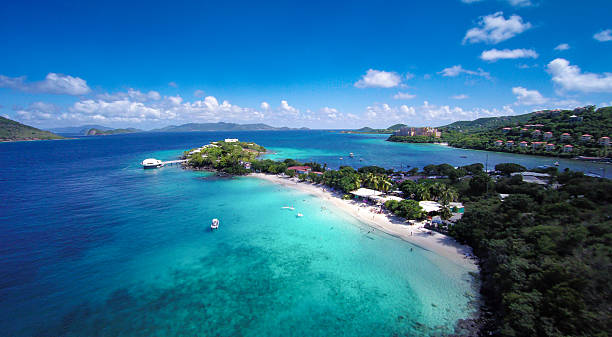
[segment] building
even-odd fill
[[[590,141],[592,139],[592,135],[588,134],[583,134],[580,139],[582,141]]]
[[[505,133],[507,133],[511,131],[513,129],[510,127],[505,127],[501,130]]]
[[[224,140],[224,142],[229,143],[233,143],[238,142],[238,139],[234,138],[228,138]]]
[[[409,127],[402,127],[402,128],[394,133],[394,135],[401,136],[423,136],[440,138],[441,136],[441,132],[436,129],[438,128],[427,127],[423,127],[417,128],[413,127],[407,128]]]
[[[572,152],[573,150],[573,146],[568,144],[563,147],[563,152],[568,153]]]
[[[562,141],[569,140],[571,137],[572,136],[568,133],[563,133],[560,137],[560,138]]]
[[[548,145],[547,143],[545,147],[546,151],[551,151],[555,149],[555,145],[550,143]]]
[[[311,172],[311,167],[307,166],[290,166],[292,167],[288,167],[287,170],[292,170],[296,172],[298,174],[307,174]]]
[[[524,134],[528,132],[528,129],[526,128],[521,128],[520,132],[522,133],[520,134]]]
[[[541,147],[542,147],[543,144],[545,144],[545,142],[534,142],[531,144],[533,149],[537,149]]]
[[[505,143],[501,140],[496,140],[495,142],[495,146],[501,146]]]
[[[599,138],[599,143],[600,145],[609,146],[610,144],[610,138],[606,136]]]
[[[512,148],[514,145],[514,141],[507,141],[506,144],[506,148]]]
[[[541,131],[538,129],[534,130],[532,133],[532,137],[540,137],[541,135]]]
[[[544,139],[552,139],[553,135],[553,133],[551,132],[545,132],[543,136]]]
[[[526,141],[521,141],[519,146],[522,148],[526,148],[528,144]]]
[[[572,123],[578,123],[582,121],[583,119],[583,117],[580,117],[575,115],[571,115],[569,118],[569,121]]]

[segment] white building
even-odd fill
[[[224,140],[224,142],[229,143],[234,143],[239,141],[238,139],[234,138],[228,138]]]

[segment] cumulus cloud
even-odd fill
[[[490,44],[496,44],[509,39],[531,28],[531,24],[527,22],[523,22],[523,19],[517,15],[512,15],[507,19],[503,17],[503,12],[496,12],[496,13],[482,17],[481,17],[477,27],[472,28],[467,31],[463,41],[464,44],[469,43],[477,43],[482,42]]]
[[[552,81],[564,90],[573,91],[579,91],[587,93],[593,93],[597,92],[604,93],[612,93],[612,73],[594,74],[596,73],[583,73],[579,67],[575,65],[571,65],[566,59],[558,58],[549,63],[547,67],[547,71],[552,77]]]
[[[55,114],[60,111],[60,107],[54,104],[45,102],[35,102],[24,108],[20,107],[14,107],[15,112],[21,119],[26,120],[47,120],[53,118]]]
[[[281,100],[281,105],[280,103],[279,111],[284,115],[291,115],[296,116],[299,114],[299,110],[298,109],[294,107],[289,105],[287,100]]]
[[[593,35],[593,38],[601,42],[603,42],[612,41],[612,29],[605,29]]]
[[[464,74],[483,77],[489,79],[490,79],[490,73],[484,71],[483,69],[479,68],[475,71],[465,69],[460,65],[456,65],[451,67],[446,68],[439,72],[437,73],[440,74],[446,77],[456,77],[462,74]]]
[[[530,1],[532,0],[502,0],[513,6],[518,7],[526,7],[535,5]],[[462,0],[460,1],[467,4],[478,3],[476,2],[481,2],[484,0]]]
[[[269,110],[270,108],[270,107],[269,103],[268,103],[264,101],[264,103],[263,101],[260,105],[260,108],[263,110]]]
[[[128,88],[127,92],[120,92],[109,94],[111,93],[105,93],[97,95],[97,98],[105,100],[116,100],[129,99],[135,101],[141,102],[161,100],[161,96],[158,91],[141,92],[140,90],[136,90],[132,88]]]
[[[395,99],[401,100],[412,99],[416,97],[416,95],[405,92],[398,92],[392,97]]]
[[[513,87],[512,90],[513,94],[515,94],[517,99],[516,105],[537,105],[547,103],[548,99],[544,97],[536,90],[529,90],[523,87]]]
[[[168,86],[175,88],[179,87],[178,86],[178,84],[172,81],[168,83]]]
[[[452,99],[461,100],[469,98],[469,96],[464,94],[457,94],[459,95],[455,95],[451,96]]]
[[[494,49],[483,51],[480,56],[481,59],[485,61],[496,62],[497,60],[504,59],[532,58],[535,59],[539,56],[535,50],[531,49],[512,49],[514,50],[507,49],[499,50],[494,48]]]
[[[0,87],[10,88],[12,89],[29,92],[56,94],[79,95],[83,95],[92,91],[87,84],[86,81],[78,77],[54,73],[49,73],[43,81],[33,82],[26,82],[26,77],[24,76],[12,78],[0,74]]]
[[[401,76],[394,72],[381,71],[372,69],[369,69],[365,75],[363,75],[361,79],[354,84],[355,87],[362,88],[375,87],[386,88],[390,88],[398,86],[401,82]]]
[[[565,43],[561,43],[563,44],[560,44],[554,48],[554,50],[561,51],[569,50],[570,48],[569,44]]]

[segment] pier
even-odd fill
[[[179,165],[188,161],[187,159],[182,159],[180,160],[163,161],[162,163],[162,166],[171,165],[169,166],[175,165],[173,164]]]

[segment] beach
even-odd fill
[[[328,187],[305,182],[300,182],[295,178],[283,177],[259,173],[253,173],[248,176],[271,182],[306,193],[327,201],[342,211],[373,228],[380,230],[390,235],[395,236],[446,258],[456,264],[464,267],[471,271],[479,271],[475,259],[466,258],[466,254],[472,255],[471,247],[459,243],[449,236],[425,228],[420,224],[410,224],[401,218],[384,212],[380,214],[372,211],[378,208],[370,205],[364,207],[362,203],[351,200],[342,200],[342,193],[331,191]]]

